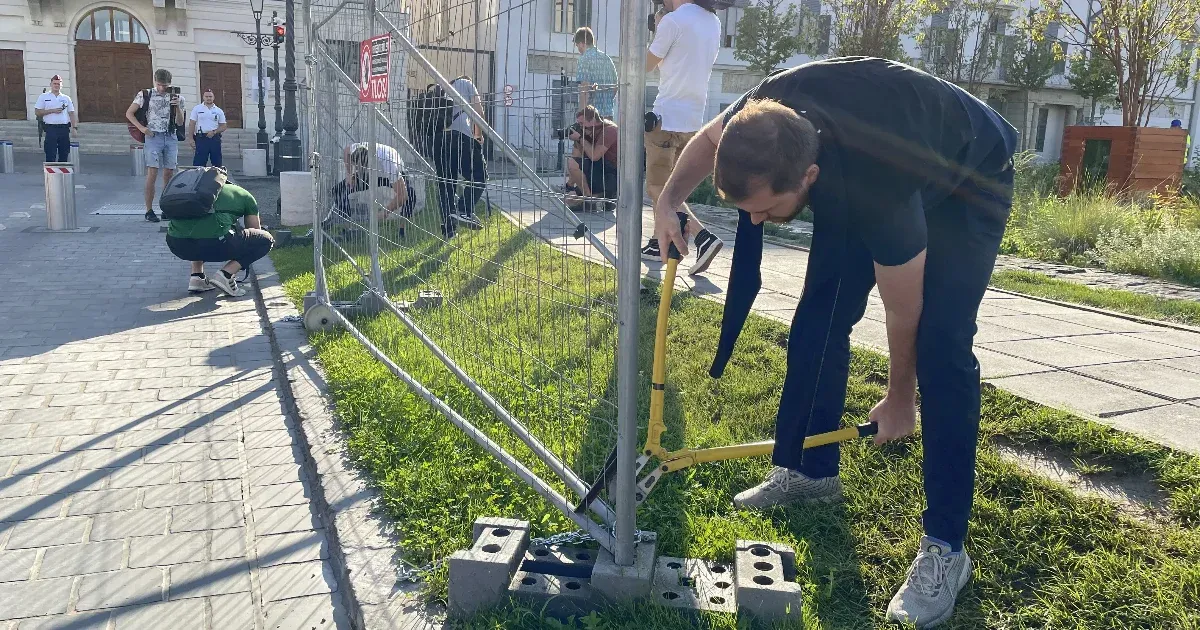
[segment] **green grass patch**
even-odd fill
[[[1200,627],[1200,463],[1194,459],[989,388],[983,400],[983,442],[978,459],[975,510],[968,547],[976,563],[974,580],[963,592],[949,628],[1183,628]],[[760,480],[770,467],[766,458],[707,464],[666,477],[639,511],[638,527],[659,533],[659,553],[730,561],[736,538],[777,540],[796,547],[805,599],[803,628],[873,628],[881,625],[884,609],[912,559],[920,532],[922,447],[919,436],[879,448],[863,440],[842,446],[842,471],[847,501],[838,505],[781,508],[763,512],[734,509],[732,495]],[[575,528],[394,377],[345,331],[312,335],[354,458],[375,478],[409,560],[419,564],[469,545],[471,522],[480,515],[500,515],[531,520],[535,537]],[[771,437],[786,363],[786,326],[751,316],[724,378],[714,381],[707,374],[720,328],[721,305],[685,294],[674,299],[668,343],[665,447],[722,445]],[[597,272],[586,263],[562,256],[495,217],[483,233],[460,235],[453,252],[431,241],[388,255],[384,272],[400,293],[433,281],[462,309],[483,316],[484,304],[495,312],[482,325],[509,339],[532,339],[539,320],[526,318],[537,293],[513,275],[513,261],[545,261],[545,280],[577,289]],[[439,331],[449,325],[446,306],[419,317],[499,400],[517,411],[537,433],[557,427],[572,464],[587,469],[607,455],[606,405],[581,399],[572,417],[537,415],[539,393],[513,385],[511,350],[501,345],[458,341]],[[1002,459],[986,438],[1002,435],[1013,441],[1051,445],[1090,465],[1149,471],[1169,496],[1174,522],[1152,525],[1132,520],[1108,502],[1077,496]],[[465,416],[496,437],[501,434],[489,412],[389,315],[357,322],[389,356]],[[568,624],[575,628],[743,628],[749,622],[722,615],[689,616],[643,604],[611,608]],[[886,358],[855,349],[847,392],[846,423],[861,422],[883,392]],[[611,394],[609,365],[565,350],[544,355],[552,371],[526,373],[525,381],[566,397],[553,373],[576,379],[591,364],[602,397]],[[289,296],[297,302],[313,283],[310,250],[286,247],[271,253]],[[537,609],[517,605],[486,612],[462,625],[474,628],[564,628]],[[657,287],[642,296],[639,407],[646,418]],[[565,308],[553,327],[586,332],[597,348],[610,348],[615,338],[610,326],[572,321],[586,317],[587,309]],[[334,268],[330,285],[348,295],[356,280],[342,266]],[[437,600],[445,595],[444,572],[431,578],[426,595]]]
[[[993,274],[991,284],[998,288],[1028,295],[1090,306],[1150,319],[1166,321],[1195,326],[1200,326],[1200,303],[1190,300],[1163,298],[1124,290],[1100,289],[1069,281],[1055,278],[1039,273],[1020,270],[1007,270]]]

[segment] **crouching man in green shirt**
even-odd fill
[[[262,229],[256,200],[248,191],[232,183],[225,183],[215,201],[212,213],[200,218],[171,220],[165,241],[171,252],[180,259],[191,261],[191,274],[188,291],[197,294],[217,287],[234,298],[245,294],[245,288],[238,285],[233,275],[268,253],[274,245],[272,234]],[[226,262],[219,273],[207,277],[204,272],[204,262]],[[236,224],[239,217],[243,217],[245,228]]]

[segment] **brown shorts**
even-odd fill
[[[698,132],[682,132],[662,131],[660,122],[658,126],[654,131],[645,133],[646,167],[647,186],[663,187],[666,183],[686,144]]]

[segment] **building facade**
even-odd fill
[[[213,88],[216,104],[225,111],[231,128],[257,129],[258,67],[255,50],[234,32],[255,32],[250,2],[217,0],[0,0],[0,72],[5,94],[0,119],[34,120],[34,103],[56,73],[63,77],[63,90],[75,101],[81,123],[125,123],[124,112],[139,90],[153,87],[153,70],[167,68],[189,107],[199,102],[201,89]],[[272,48],[263,49],[267,130],[275,133]],[[284,16],[284,2],[266,1],[261,29],[269,33],[272,11]],[[304,78],[302,30],[296,30],[297,81]],[[280,67],[284,63],[280,46]]]

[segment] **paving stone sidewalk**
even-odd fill
[[[323,524],[310,507],[310,486],[301,469],[294,427],[285,415],[272,375],[273,356],[251,294],[239,299],[186,293],[187,265],[169,254],[159,227],[134,216],[92,216],[87,211],[105,203],[138,203],[140,185],[132,178],[84,174],[76,180],[79,224],[99,228],[87,234],[41,234],[22,231],[42,224],[42,177],[0,176],[5,193],[0,202],[0,285],[5,289],[0,304],[0,629],[68,628],[283,629],[346,627]]]
[[[984,379],[1006,390],[1039,403],[1066,410],[1177,449],[1200,454],[1200,333],[1157,325],[1139,320],[988,290],[981,308],[975,346]],[[769,243],[764,246],[763,287],[754,305],[756,313],[789,324],[801,295],[808,255],[804,250]],[[515,203],[508,216],[579,256],[600,260],[598,251],[572,236],[574,229],[558,216],[539,209],[535,199],[522,206]],[[729,275],[735,233],[727,227],[713,223],[709,226],[727,244],[704,275],[690,279],[684,272],[694,257],[681,264],[677,287],[722,303]],[[886,352],[886,335],[883,306],[876,290],[872,292],[864,319],[852,331],[853,342]],[[583,213],[579,216],[612,251],[617,251],[613,214]],[[643,262],[644,275],[661,279],[662,263]],[[653,233],[651,208],[643,209],[643,236]]]

